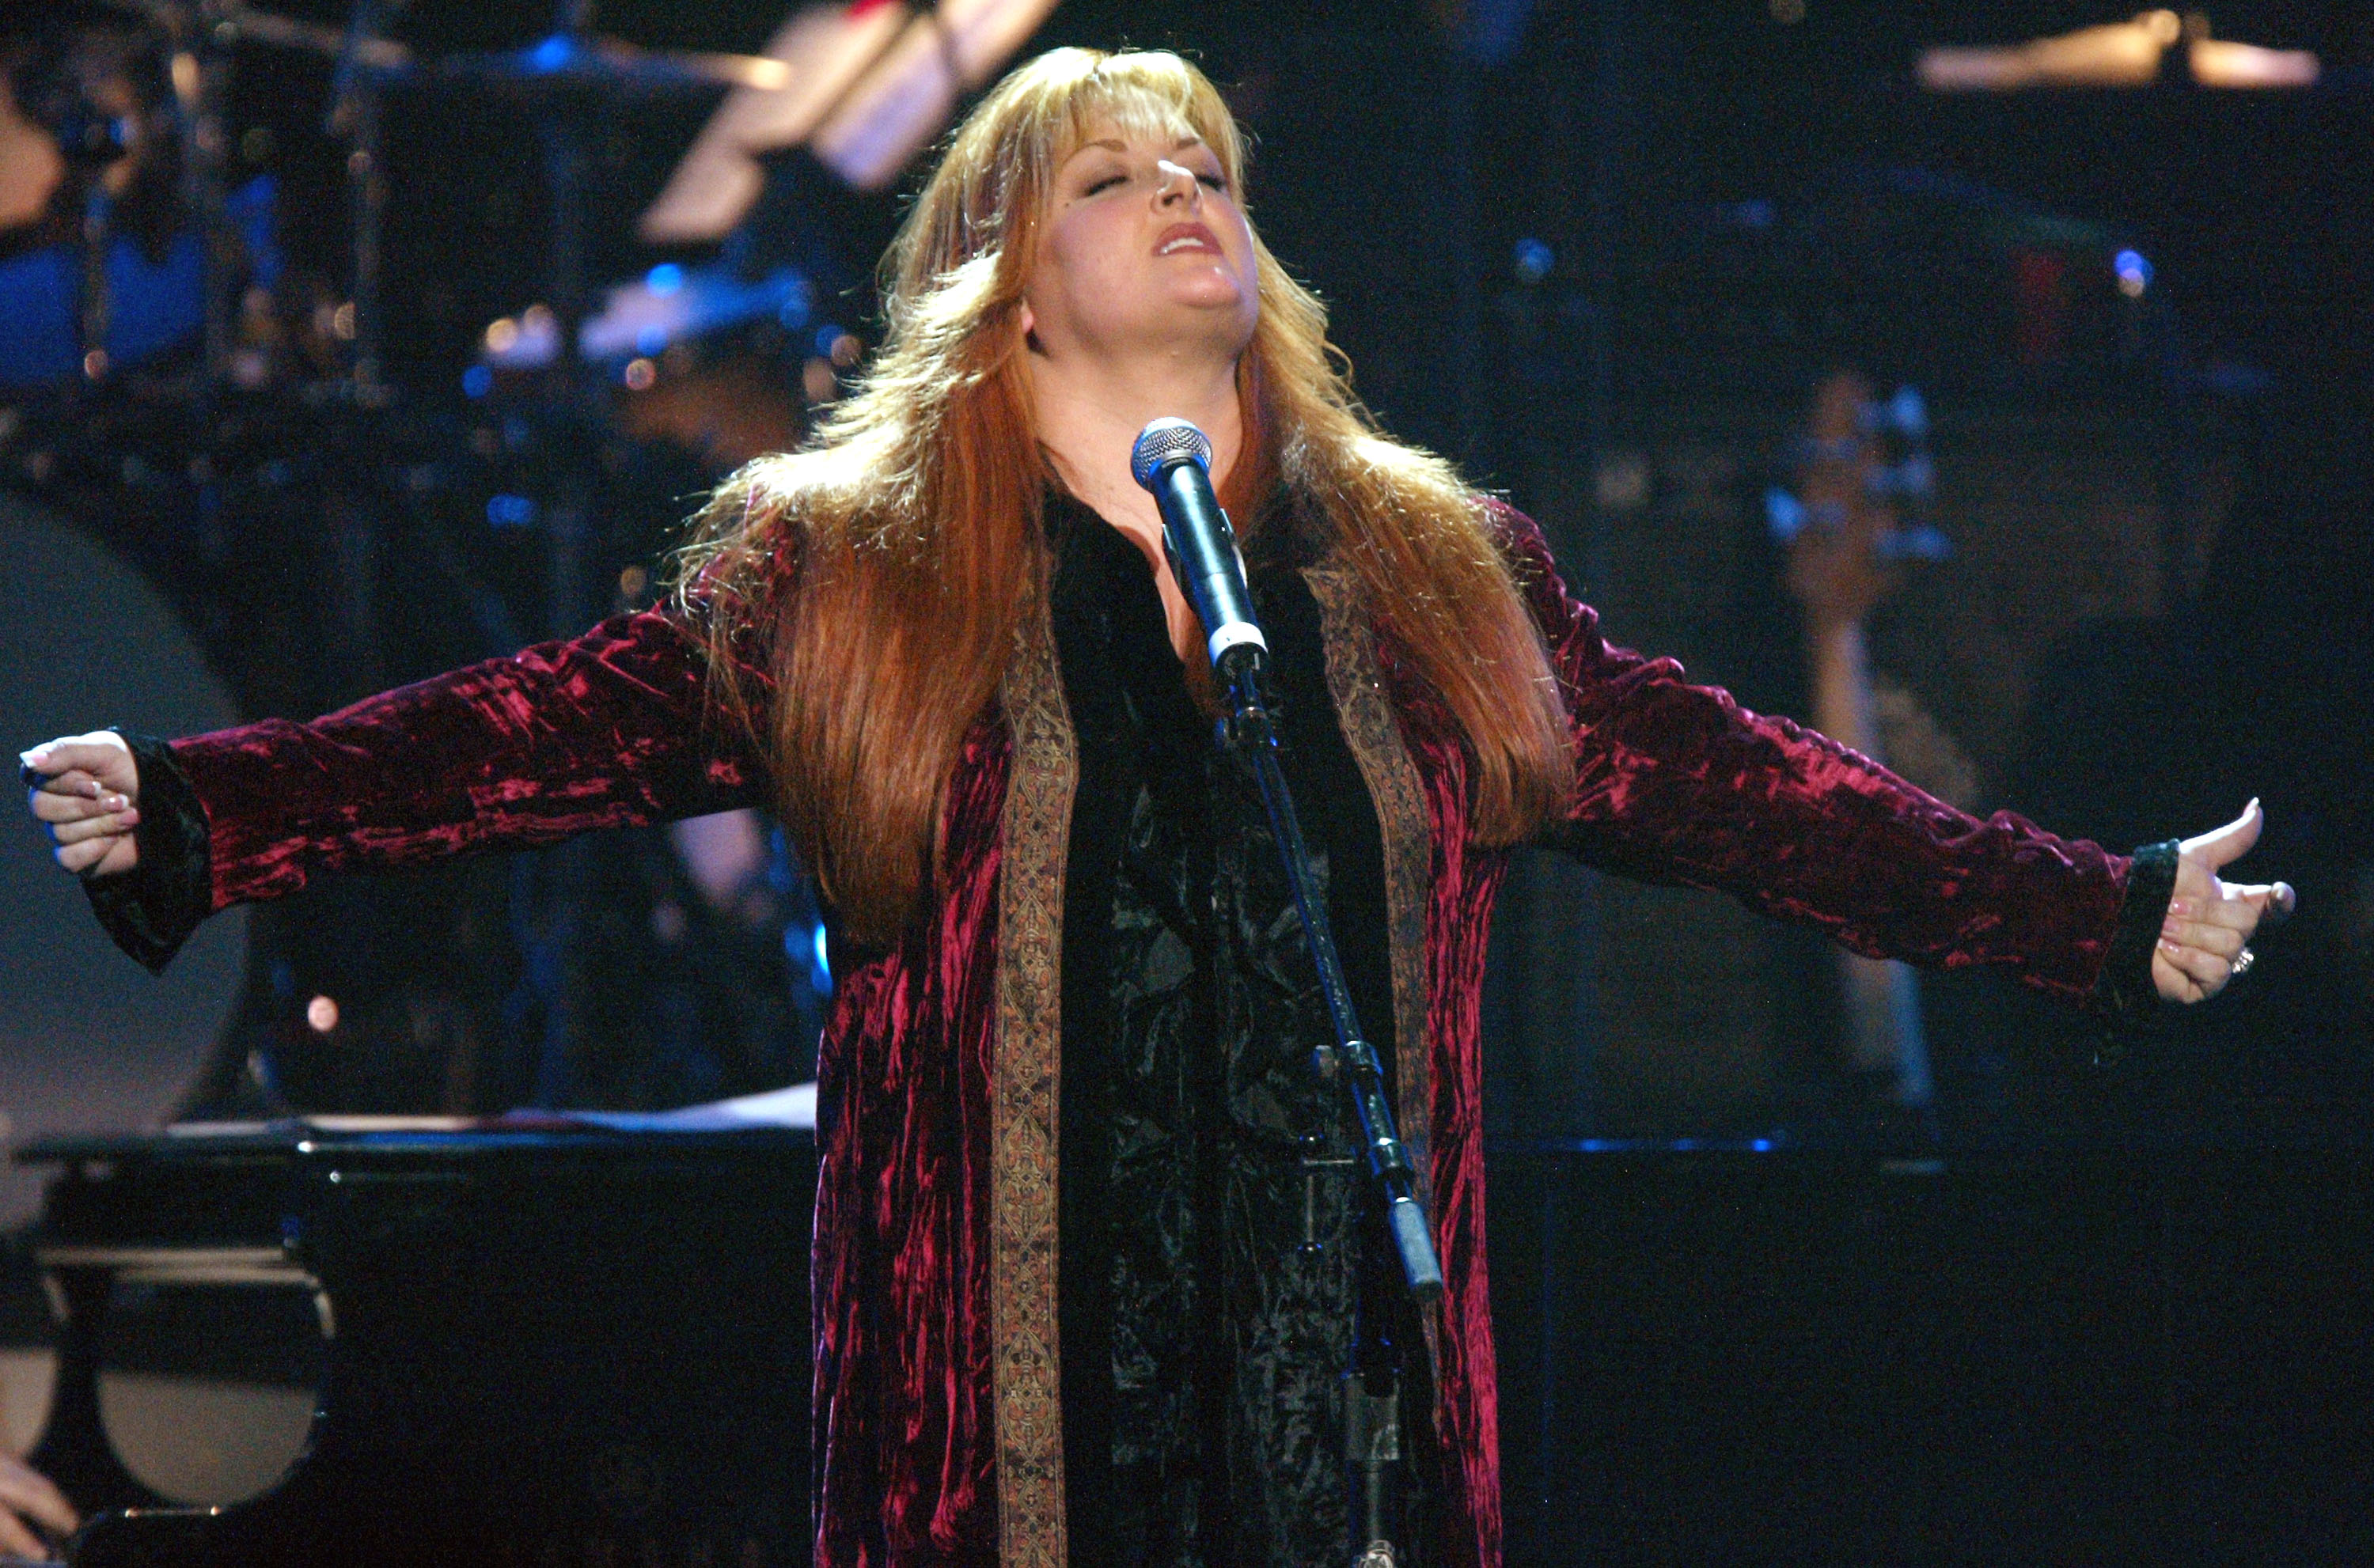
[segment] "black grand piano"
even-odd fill
[[[35,1249],[65,1315],[48,1427],[31,1457],[93,1519],[67,1550],[76,1566],[486,1564],[762,1568],[809,1559],[807,1258],[816,1174],[813,1135],[788,1127],[661,1130],[513,1119],[488,1127],[300,1122],[179,1128],[159,1135],[56,1140],[22,1149],[18,1158],[56,1166]],[[198,1316],[215,1323],[307,1320],[317,1327],[322,1375],[300,1453],[277,1483],[248,1501],[217,1507],[174,1506],[126,1468],[103,1427],[100,1368],[112,1317],[164,1299],[238,1296],[240,1311]]]

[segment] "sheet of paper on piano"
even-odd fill
[[[313,1115],[299,1118],[297,1125],[326,1133],[429,1133],[565,1131],[572,1128],[624,1132],[713,1132],[771,1128],[813,1131],[816,1126],[817,1085],[811,1081],[754,1094],[658,1112],[519,1109],[496,1117]],[[183,1122],[167,1128],[170,1136],[187,1138],[218,1137],[241,1133],[260,1134],[289,1123],[240,1122]]]

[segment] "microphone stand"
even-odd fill
[[[1300,824],[1279,761],[1276,726],[1262,694],[1262,651],[1250,644],[1227,648],[1215,664],[1228,693],[1228,714],[1218,723],[1218,743],[1250,766],[1256,778],[1314,961],[1335,1039],[1313,1049],[1313,1066],[1322,1081],[1341,1081],[1352,1101],[1371,1179],[1384,1201],[1388,1226],[1409,1293],[1423,1315],[1444,1293],[1442,1273],[1407,1150],[1399,1138],[1378,1054],[1358,1024],[1323,900],[1317,888]]]

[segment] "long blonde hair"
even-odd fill
[[[1100,124],[1201,138],[1217,154],[1231,190],[1241,190],[1245,149],[1238,127],[1211,82],[1176,54],[1058,49],[1005,76],[960,126],[886,258],[886,339],[861,383],[799,451],[753,462],[717,490],[680,558],[678,606],[709,640],[720,707],[758,739],[774,768],[782,820],[854,941],[887,943],[920,907],[934,860],[945,793],[966,734],[996,693],[1025,617],[1043,614],[1050,565],[1040,509],[1050,474],[1035,436],[1019,307],[1051,182],[1062,161]],[[1487,531],[1479,499],[1442,461],[1381,436],[1355,398],[1325,335],[1325,310],[1256,239],[1259,322],[1239,371],[1250,440],[1224,503],[1251,521],[1253,475],[1275,476],[1316,503],[1383,628],[1451,712],[1474,755],[1473,826],[1486,843],[1513,842],[1554,812],[1572,778],[1564,720],[1540,637]],[[736,675],[736,653],[761,647],[772,694]]]

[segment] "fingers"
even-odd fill
[[[2248,932],[2257,929],[2273,891],[2272,887],[2249,887],[2213,881],[2209,895],[2179,895],[2171,899],[2164,919],[2163,934],[2181,934],[2170,927],[2210,927]]]
[[[2251,933],[2249,927],[2196,920],[2183,920],[2172,917],[2164,922],[2161,934],[2163,942],[2172,942],[2180,947],[2197,949],[2212,954],[2229,962],[2240,952]]]
[[[137,769],[126,743],[112,731],[98,731],[48,742],[20,755],[20,771],[28,787],[30,813],[49,829],[59,866],[76,875],[112,875],[132,870],[137,861]],[[0,1472],[0,1513],[6,1504],[6,1475]]]
[[[44,776],[29,767],[22,771],[29,789],[38,794],[69,798],[92,798],[108,792],[107,788],[95,776],[77,767],[53,776]]]
[[[68,824],[118,814],[133,808],[130,799],[119,793],[100,790],[94,794],[70,794],[54,792],[44,789],[29,791],[29,803],[34,816],[48,825]]]
[[[2178,896],[2172,899],[2163,923],[2161,935],[2187,945],[2205,948],[2229,957],[2258,932],[2274,930],[2297,905],[2297,895],[2287,883],[2243,886],[2211,880],[2212,896]]]
[[[2239,859],[2256,844],[2264,820],[2258,799],[2253,798],[2234,822],[2214,831],[2184,841],[2180,846],[2180,858],[2197,861],[2211,872]]]
[[[118,837],[133,832],[139,822],[139,813],[135,810],[124,810],[66,822],[53,823],[49,826],[53,844],[62,848],[96,838]]]
[[[2180,844],[2174,890],[2151,964],[2157,989],[2169,1000],[2198,1001],[2218,993],[2233,977],[2234,965],[2255,932],[2281,923],[2298,903],[2296,894],[2286,883],[2247,885],[2224,883],[2215,871],[2243,855],[2257,842],[2264,819],[2255,798],[2232,824]]]
[[[60,1535],[70,1533],[81,1524],[74,1508],[49,1478],[29,1466],[12,1458],[0,1458],[0,1503],[9,1511],[30,1517],[44,1527]]]
[[[53,857],[61,868],[78,876],[88,874],[112,874],[117,871],[128,869],[136,854],[136,839],[129,833],[102,835],[55,847]]]
[[[53,856],[63,869],[77,875],[95,869],[117,845],[125,841],[123,836],[110,836],[57,847]]]
[[[2251,885],[2221,883],[2217,884],[2219,896],[2201,908],[2200,919],[2248,932],[2258,930],[2263,922],[2271,928],[2287,916],[2297,898],[2287,883]]]
[[[134,869],[137,862],[136,838],[131,833],[100,837],[57,848],[53,854],[62,868],[79,876],[88,877],[115,875]]]
[[[62,849],[98,838],[126,835],[137,826],[141,814],[124,795],[102,790],[91,796],[67,795],[37,789],[29,799],[33,816],[46,825],[54,844]]]
[[[117,792],[136,793],[136,767],[127,744],[119,734],[103,731],[51,741],[20,754],[20,765],[29,783],[75,772]]]
[[[2164,938],[2157,944],[2154,956],[2154,976],[2161,995],[2185,1001],[2200,1000],[2217,993],[2231,977],[2231,961],[2204,949],[2187,946]],[[2170,984],[2171,977],[2180,983],[2172,990]]]

